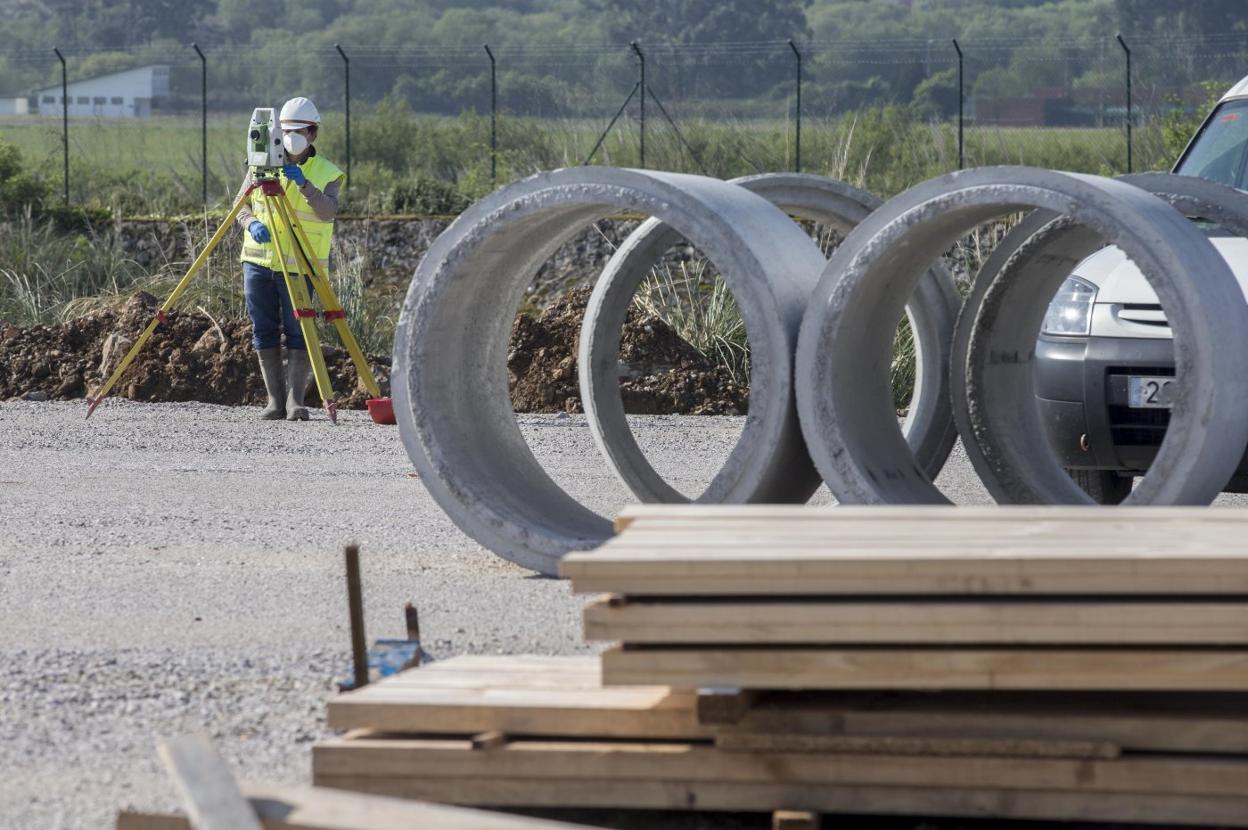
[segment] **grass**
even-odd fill
[[[725,280],[712,272],[706,259],[699,256],[690,262],[683,261],[674,267],[666,264],[653,268],[636,293],[633,302],[642,312],[660,319],[711,361],[724,368],[738,385],[748,386],[750,381],[750,353],[744,320]]]
[[[491,189],[488,118],[472,114],[450,117],[364,111],[352,119],[352,178],[346,193],[345,211],[358,214],[454,212]],[[70,120],[70,197],[73,204],[103,208],[125,216],[171,216],[201,211],[201,137],[198,117],[164,116],[140,122],[93,119]],[[914,120],[901,108],[885,108],[828,119],[806,119],[802,134],[802,169],[839,178],[886,196],[957,167],[956,126]],[[792,123],[782,119],[693,120],[679,121],[687,146],[666,123],[648,123],[645,167],[728,177],[794,168]],[[1007,128],[970,126],[966,131],[966,165],[1019,164],[1105,174],[1125,172],[1125,140],[1121,128]],[[499,181],[584,162],[605,124],[600,120],[512,118],[499,119]],[[47,116],[0,117],[0,140],[16,144],[27,162],[58,197],[62,187],[61,120]],[[215,115],[208,122],[209,199],[213,208],[223,210],[242,180],[242,136],[249,114]],[[594,158],[594,164],[641,166],[637,125],[624,121],[617,123]],[[1169,166],[1163,123],[1142,124],[1135,132],[1136,168],[1156,169]],[[345,168],[345,125],[340,117],[327,117],[318,147]]]
[[[19,325],[54,324],[122,306],[138,290],[165,300],[190,266],[189,260],[167,260],[151,271],[126,255],[113,228],[71,234],[57,231],[50,221],[38,221],[27,215],[0,228],[0,260],[7,264],[0,269],[0,320]],[[347,315],[347,321],[362,348],[368,353],[390,354],[396,320],[397,290],[364,290],[369,266],[364,252],[354,243],[335,240],[331,284]],[[195,309],[214,319],[241,319],[246,317],[237,234],[229,234],[189,285],[179,303],[179,309]],[[216,226],[204,220],[198,227],[184,226],[187,251],[200,252]],[[339,342],[332,328],[324,327],[324,336],[332,343]]]
[[[0,319],[21,325],[48,324],[60,322],[74,315],[76,308],[100,295],[121,292],[144,276],[145,272],[121,250],[112,233],[97,231],[69,234],[58,231],[50,221],[36,219],[28,214],[6,223],[0,238],[0,313]]]

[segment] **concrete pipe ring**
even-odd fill
[[[955,420],[969,459],[995,499],[1004,503],[1015,503],[1033,496],[1026,488],[1018,488],[1015,472],[995,466],[990,459],[1001,457],[990,445],[985,452],[978,436],[992,444],[993,438],[981,423],[973,426],[967,388],[968,358],[987,291],[1002,292],[996,302],[1013,304],[1020,301],[1012,296],[1012,287],[1020,281],[1019,271],[1030,271],[1033,279],[1054,280],[1056,271],[1068,277],[1080,261],[1106,244],[1097,234],[1049,211],[1033,211],[1003,238],[976,276],[958,318],[954,336],[951,369],[952,406]],[[1162,199],[1188,217],[1211,220],[1242,235],[1248,236],[1248,194],[1205,179],[1154,173],[1118,177],[1120,181],[1128,182]],[[1045,271],[1043,276],[1034,276],[1039,269]],[[981,346],[976,353],[986,354]],[[982,389],[980,394],[993,394]]]
[[[848,503],[943,503],[948,502],[916,463],[891,414],[887,375],[891,334],[884,321],[896,318],[924,268],[957,239],[980,223],[1006,213],[1038,208],[1061,214],[1121,248],[1138,265],[1170,314],[1180,384],[1168,433],[1138,500],[1171,503],[1206,503],[1228,479],[1248,442],[1248,422],[1241,417],[1248,400],[1248,386],[1242,382],[1248,363],[1248,305],[1224,260],[1188,219],[1161,200],[1129,184],[1098,177],[1017,167],[965,170],[918,185],[886,203],[850,234],[831,258],[813,297],[799,336],[796,383],[803,432],[816,465],[837,498]],[[992,350],[984,355],[982,372],[969,376],[967,394],[983,410],[982,423],[996,436],[994,467],[1009,470],[1031,489],[1030,502],[1091,503],[1059,465],[1047,442],[1035,440],[1044,432],[1031,396],[1030,359],[1043,314],[1058,284],[1033,277],[1031,297],[1018,296],[1008,305],[990,306],[988,293],[980,317],[990,322]],[[993,389],[993,400],[983,400],[977,389]]]
[[[736,469],[742,491],[775,489],[796,463],[807,464],[792,389],[792,330],[801,316],[810,288],[825,263],[817,247],[784,213],[760,197],[720,180],[690,175],[584,166],[540,174],[502,188],[469,208],[437,238],[417,268],[402,307],[394,345],[393,393],[400,435],[415,466],[433,497],[463,531],[499,556],[551,575],[565,552],[599,545],[612,535],[611,521],[577,502],[545,473],[520,433],[509,399],[506,356],[514,315],[529,283],[545,259],[588,224],[622,209],[658,216],[700,247],[720,271],[741,275],[734,287],[754,352],[756,379],[750,418],[726,465]]]
[[[633,296],[664,253],[681,240],[679,232],[654,217],[637,228],[610,259],[589,300],[581,333],[578,365],[581,396],[595,441],[623,483],[640,499],[647,502],[684,502],[689,500],[668,484],[646,459],[629,427],[619,389],[620,336]],[[809,174],[779,173],[736,178],[730,182],[757,194],[791,215],[823,224],[845,235],[882,203],[876,196],[833,179]],[[903,431],[924,469],[934,478],[944,464],[957,436],[951,419],[946,371],[920,372]],[[933,362],[943,366],[960,300],[954,280],[943,267],[935,266],[923,276],[907,309],[919,353],[939,356]],[[778,491],[742,490],[738,471],[724,467],[695,501],[708,503],[775,502],[805,502],[821,482],[812,464],[796,464]],[[789,333],[796,347],[797,327]]]

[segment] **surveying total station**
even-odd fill
[[[395,423],[391,399],[381,397],[380,389],[358,344],[348,326],[343,308],[333,291],[327,274],[313,254],[313,249],[284,191],[280,175],[287,159],[274,108],[256,108],[248,128],[246,160],[250,173],[250,184],[234,203],[224,220],[112,374],[93,397],[88,397],[88,419],[139,354],[159,324],[167,321],[167,316],[235,220],[236,216],[255,190],[260,190],[269,212],[289,233],[273,233],[273,243],[277,249],[277,259],[294,308],[294,315],[303,333],[318,391],[329,419],[337,423],[337,409],[316,327],[317,314],[308,291],[309,283],[319,298],[325,322],[333,324],[371,398],[367,403],[370,415],[376,423]],[[293,250],[286,251],[283,240],[288,240]],[[294,273],[288,265],[288,261],[295,261]],[[296,258],[288,260],[288,253],[293,253]]]

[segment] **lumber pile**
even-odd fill
[[[595,552],[568,556],[563,569],[578,592],[610,592],[586,610],[586,638],[619,642],[602,658],[605,683],[650,683],[692,688],[1137,690],[1248,691],[1248,553],[1239,542],[1248,522],[1239,512],[1193,508],[832,508],[820,510],[776,507],[716,508],[643,508],[622,517],[623,533]]]
[[[1248,549],[1239,544],[1248,522],[1237,510],[1177,509],[640,507],[621,516],[618,536],[596,551],[568,556],[563,568],[575,591],[604,594],[585,609],[586,638],[615,642],[599,661],[594,658],[459,658],[409,672],[330,702],[329,725],[353,732],[314,748],[314,780],[318,785],[461,804],[840,812],[1248,826]]]

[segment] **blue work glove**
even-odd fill
[[[284,176],[298,186],[301,186],[307,180],[301,169],[297,164],[290,163],[285,165],[283,169]]]
[[[261,220],[254,220],[248,225],[248,230],[254,240],[258,243],[264,244],[271,241],[271,236],[269,230]]]

